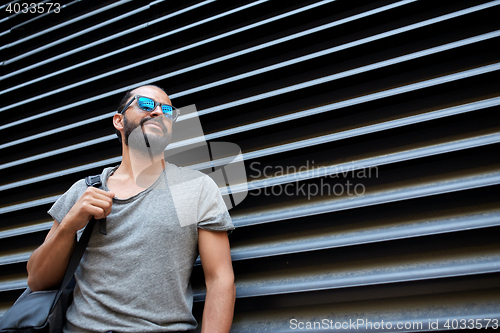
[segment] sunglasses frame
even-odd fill
[[[160,103],[149,97],[140,95],[135,95],[124,107],[119,113],[122,114],[127,110],[134,101],[137,101],[137,105],[139,109],[145,112],[151,112],[156,109],[157,106],[160,106],[160,108],[164,105],[171,106],[173,113],[175,110],[176,114],[175,118],[171,118],[166,116],[166,114],[162,112],[165,117],[175,122],[180,114],[180,110],[171,105],[167,104],[164,104]],[[139,105],[138,99],[140,98],[146,98],[151,100],[154,102],[154,106],[152,110],[151,111],[143,110]]]

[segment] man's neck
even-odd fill
[[[133,182],[141,188],[147,188],[155,182],[163,171],[165,167],[164,153],[154,156],[141,151],[136,151],[124,145],[121,164],[114,174],[115,175]]]

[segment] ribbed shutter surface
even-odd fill
[[[26,263],[32,251],[39,246],[53,223],[45,211],[74,181],[120,162],[120,148],[110,119],[126,89],[147,82],[163,86],[177,107],[196,104],[207,140],[232,142],[241,146],[250,189],[245,201],[230,211],[237,230],[230,236],[237,291],[233,332],[293,332],[309,322],[346,322],[359,320],[392,324],[421,322],[425,330],[431,322],[463,324],[452,319],[500,319],[500,155],[500,73],[500,1],[357,1],[238,1],[132,1],[62,0],[59,14],[7,14],[7,2],[0,7],[0,134],[0,293],[1,313],[5,312],[26,287]],[[205,291],[201,267],[197,264],[193,278],[196,316],[200,319]],[[306,331],[321,331],[319,324]]]

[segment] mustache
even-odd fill
[[[168,132],[168,128],[165,125],[161,120],[157,119],[159,117],[145,117],[147,118],[143,118],[139,123],[142,129],[142,127],[146,122],[150,121],[154,122],[160,126],[165,134],[169,133]]]

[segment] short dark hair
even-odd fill
[[[164,89],[163,88],[153,84],[145,84],[143,85],[137,86],[127,91],[121,100],[118,106],[117,111],[118,112],[120,112],[125,106],[129,100],[132,96],[132,91],[139,88],[147,86],[155,87],[162,90],[162,91],[166,93]],[[120,143],[122,142],[121,134],[119,130],[115,128],[115,132],[117,136]]]

